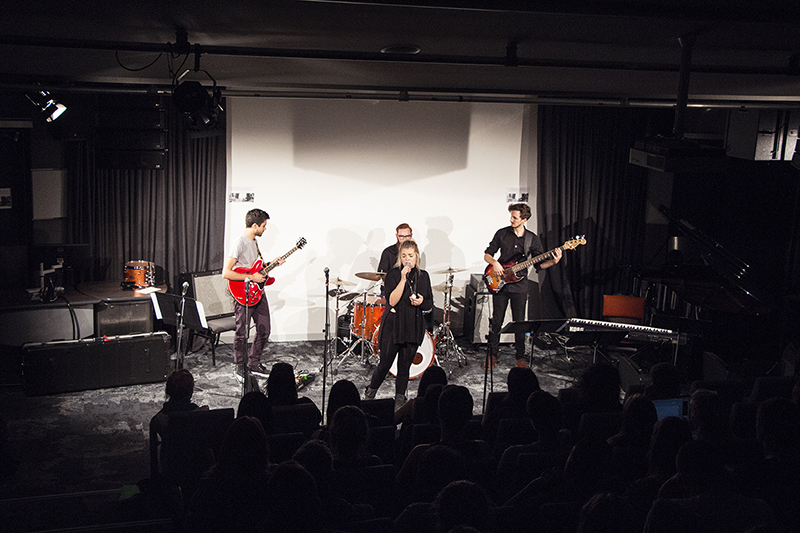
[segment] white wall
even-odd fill
[[[272,341],[323,339],[325,299],[323,268],[328,267],[331,275],[358,284],[350,290],[364,291],[371,283],[354,276],[359,272],[376,270],[382,248],[395,241],[394,228],[402,221],[410,224],[423,256],[423,265],[431,274],[433,286],[444,282],[446,276],[432,272],[449,267],[469,269],[455,277],[454,300],[462,296],[470,274],[484,271],[483,252],[496,229],[508,223],[506,190],[530,184],[530,171],[521,172],[521,165],[530,166],[530,155],[521,147],[530,143],[529,135],[522,136],[528,114],[522,105],[419,102],[227,98],[229,140],[228,192],[255,192],[255,203],[227,203],[226,249],[244,228],[244,214],[254,206],[269,212],[271,219],[258,244],[266,260],[286,253],[302,235],[309,243],[273,272],[277,282],[266,290],[272,312]],[[441,307],[443,294],[436,292],[435,303]]]

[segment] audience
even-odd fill
[[[494,446],[499,426],[501,420],[507,418],[524,419],[528,418],[526,402],[531,394],[540,389],[537,377],[530,368],[512,367],[509,372],[507,378],[507,391],[492,410],[484,415],[482,421],[483,436],[490,446]]]
[[[422,410],[424,402],[424,398],[430,386],[436,384],[443,386],[447,385],[447,373],[440,367],[436,365],[430,365],[423,373],[420,379],[416,398],[411,399],[395,412],[395,424],[403,423],[409,419],[415,423],[424,423],[424,415]]]
[[[165,392],[168,399],[160,410],[151,419],[149,425],[149,442],[151,477],[157,477],[163,473],[164,466],[163,461],[166,457],[162,448],[163,439],[168,426],[169,414],[175,412],[193,411],[202,408],[191,401],[194,390],[194,379],[191,373],[186,369],[180,369],[171,373],[167,379]],[[209,409],[206,405],[202,409]]]
[[[347,405],[337,410],[330,428],[330,443],[333,460],[333,470],[343,470],[382,464],[380,457],[366,453],[366,449],[369,430],[366,417],[359,407]]]
[[[237,410],[237,418],[247,416],[257,418],[261,423],[264,430],[267,435],[273,434],[274,426],[274,422],[271,405],[270,401],[264,393],[260,391],[249,391],[240,400]]]

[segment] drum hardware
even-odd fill
[[[382,272],[361,272],[355,274],[356,277],[370,281],[377,282],[383,280],[386,274]]]
[[[330,284],[335,285],[338,287],[336,288],[341,287],[356,286],[356,283],[350,282],[342,279],[338,277],[337,277],[330,280]],[[324,278],[319,280],[324,281]]]
[[[436,328],[436,350],[437,356],[441,355],[443,359],[449,362],[451,354],[455,356],[456,362],[460,368],[468,364],[468,360],[459,346],[456,341],[450,327],[450,321],[452,298],[452,291],[454,279],[453,272],[458,272],[466,269],[459,270],[449,268],[439,273],[447,273],[447,278],[445,282],[437,287],[437,291],[444,293],[444,297],[443,322]]]
[[[362,364],[378,363],[372,360],[377,358],[370,341],[373,333],[372,328],[377,330],[385,305],[385,300],[372,294],[372,290],[378,285],[374,283],[362,292],[360,296],[361,300],[354,299],[351,303],[354,307],[353,321],[350,328],[349,337],[345,343],[349,346],[340,356],[339,360],[333,370],[333,374],[337,373],[340,365],[351,355],[356,353],[356,348],[360,346]],[[372,273],[360,273],[355,275],[367,280],[362,274],[374,274]],[[381,274],[376,281],[381,280],[383,273],[377,273]]]
[[[347,315],[340,316],[340,302],[347,300],[351,300],[357,296],[357,293],[349,293],[340,287],[344,285],[355,286],[355,283],[345,281],[338,277],[332,279],[331,283],[335,284],[336,288],[328,291],[328,295],[336,297],[335,298],[336,333],[328,340],[330,349],[328,353],[336,354],[326,362],[331,366],[331,373],[336,374],[339,366],[333,367],[334,359],[339,356],[338,351],[338,342],[340,341],[346,345],[352,336],[351,326],[348,324],[348,337],[340,336],[340,319]],[[351,301],[345,309],[346,312],[350,310],[353,302]],[[321,373],[324,367],[320,367]]]

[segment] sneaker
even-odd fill
[[[524,358],[517,358],[516,361],[515,366],[519,368],[529,368],[529,366]]]
[[[258,365],[250,365],[248,368],[250,373],[254,374],[261,377],[268,377],[269,373],[267,368],[261,363],[256,364]]]
[[[237,380],[240,384],[244,384],[244,367],[235,366],[234,374]]]

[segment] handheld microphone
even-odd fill
[[[182,294],[184,297],[189,287],[189,285],[188,281],[184,281],[182,285]]]
[[[329,277],[329,268],[326,266],[324,269],[325,276],[326,278],[326,282],[328,281]]]

